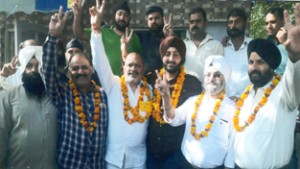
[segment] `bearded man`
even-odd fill
[[[15,88],[2,92],[0,99],[0,151],[0,168],[13,168],[20,169],[29,168],[38,169],[42,168],[49,169],[58,169],[58,166],[55,157],[58,129],[57,112],[49,97],[46,95],[43,81],[39,73],[39,67],[41,66],[42,46],[29,46],[22,49],[19,54],[19,59],[20,65],[19,70],[23,72],[21,80],[22,80],[23,84]]]
[[[184,40],[187,50],[186,51],[186,61],[184,65],[187,73],[196,77],[203,83],[204,77],[203,79],[204,65],[205,61],[208,56],[213,55],[223,55],[223,47],[221,43],[216,40],[210,35],[206,32],[206,28],[208,23],[206,12],[203,8],[199,7],[195,7],[197,8],[193,8],[189,14],[189,24],[186,41]]]
[[[107,54],[110,65],[112,69],[114,75],[121,76],[122,60],[122,54],[121,49],[118,47],[121,46],[121,41],[120,43],[121,38],[125,33],[126,28],[130,25],[131,15],[130,9],[128,5],[128,1],[125,0],[117,7],[115,11],[114,24],[111,26],[105,26],[101,28],[102,38],[106,54]],[[83,32],[81,25],[81,4],[81,0],[78,1],[76,7],[72,9],[79,15],[74,15],[73,30],[76,38],[82,38]],[[141,45],[138,36],[134,33],[128,47],[127,51],[132,52],[141,53]],[[85,29],[85,35],[87,35],[85,39],[90,40],[91,30],[89,29]]]
[[[224,56],[227,61],[232,69],[231,76],[229,80],[226,84],[226,92],[227,96],[231,98],[232,100],[237,101],[243,91],[250,82],[248,75],[247,67],[248,63],[247,56],[247,50],[249,42],[253,39],[246,37],[245,33],[247,22],[247,15],[243,9],[239,8],[233,8],[229,13],[227,17],[227,32],[229,39],[225,46],[224,51]]]
[[[184,133],[185,125],[181,125],[176,127],[172,127],[164,121],[162,117],[163,111],[161,108],[162,102],[162,97],[156,89],[154,95],[154,106],[156,109],[152,111],[152,115],[150,119],[148,130],[147,143],[147,168],[158,168],[162,169],[167,168],[170,163],[177,161],[176,154],[180,153],[180,147]],[[179,37],[169,36],[161,42],[160,47],[160,52],[161,60],[163,63],[163,69],[160,70],[161,75],[165,74],[170,90],[172,94],[172,103],[175,107],[179,107],[187,99],[192,96],[199,94],[202,90],[202,86],[199,80],[195,77],[186,73],[183,66],[185,59],[186,48],[184,43]],[[147,78],[150,84],[154,86],[157,77],[155,72],[148,75]]]
[[[177,155],[177,160],[169,164],[168,168],[182,168],[186,169],[201,168],[208,168],[223,169],[225,164],[225,168],[234,168],[233,144],[234,136],[232,128],[232,113],[234,109],[234,103],[225,95],[225,82],[230,78],[231,69],[223,56],[217,55],[212,55],[206,59],[204,71],[204,90],[200,95],[191,97],[184,102],[180,107],[176,108],[172,105],[170,92],[167,83],[165,76],[156,75],[159,77],[156,81],[156,87],[160,92],[162,96],[165,120],[172,126],[178,126],[185,123],[186,125],[183,139],[181,147],[181,153]]]
[[[163,65],[162,62],[159,51],[159,47],[162,40],[166,38],[169,35],[165,35],[164,27],[168,25],[164,23],[164,13],[162,8],[158,6],[153,5],[148,8],[146,12],[147,23],[148,29],[147,31],[141,31],[137,32],[137,34],[141,43],[142,49],[141,54],[145,63],[145,74],[161,69]]]

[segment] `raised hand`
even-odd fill
[[[124,63],[127,55],[127,50],[133,34],[133,30],[131,30],[129,36],[128,33],[128,27],[126,27],[125,35],[122,35],[121,40],[121,45],[122,59]]]
[[[105,0],[102,0],[102,3],[100,3],[100,0],[96,0],[96,6],[92,6],[89,10],[89,12],[91,16],[90,20],[93,31],[97,31],[96,32],[100,31],[101,21],[102,21],[103,13],[106,2]]]
[[[82,0],[76,0],[72,5],[72,6],[74,17],[81,17],[82,11],[82,5],[81,7],[82,3]]]
[[[160,93],[162,97],[162,100],[164,112],[168,121],[173,120],[175,115],[175,109],[172,104],[171,101],[171,99],[169,87],[168,82],[167,84],[166,72],[164,72],[162,78],[161,76],[157,70],[156,71],[157,78],[156,80],[155,87]]]
[[[18,62],[17,56],[13,57],[13,58],[10,63],[8,63],[4,64],[4,65],[1,72],[1,76],[6,77],[7,77],[14,74],[17,70],[16,66]]]
[[[294,13],[295,11],[295,25],[292,24],[290,20],[289,15],[287,10],[284,11],[284,16],[285,24],[284,29],[280,29],[282,30],[278,32],[277,37],[279,40],[279,42],[283,44],[286,48],[289,53],[289,57],[291,61],[295,63],[296,62],[300,59],[300,3],[296,3]]]
[[[63,8],[64,7],[60,6],[59,11],[60,12],[56,13],[53,15],[51,17],[49,25],[49,34],[53,36],[57,36],[56,37],[60,35],[63,29],[68,16],[69,15],[68,10],[64,15],[63,12]]]
[[[172,14],[169,15],[169,19],[168,22],[164,16],[164,25],[163,30],[165,37],[167,37],[173,35],[173,30],[171,22],[172,20]]]
[[[170,97],[170,92],[168,83],[167,82],[166,74],[164,71],[162,78],[160,74],[156,69],[156,75],[157,77],[155,85],[155,88],[160,92],[161,96],[165,97],[169,97],[168,96]]]

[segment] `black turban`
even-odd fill
[[[182,65],[185,61],[186,47],[184,42],[180,38],[173,36],[169,36],[163,40],[160,44],[160,54],[162,59],[165,56],[166,52],[168,49],[168,48],[172,47],[176,48],[180,55],[181,59],[181,63]]]
[[[274,71],[280,64],[281,62],[281,54],[279,50],[274,43],[269,40],[263,39],[254,39],[249,43],[247,52],[248,56],[248,60],[252,52],[256,52]]]
[[[77,39],[74,38],[72,39],[68,42],[66,46],[66,50],[68,50],[70,48],[77,48],[81,50],[82,52],[83,50],[83,46],[81,42]]]
[[[152,13],[157,12],[163,17],[164,16],[163,11],[163,9],[161,7],[157,6],[151,6],[147,9],[146,13],[146,17],[147,16]]]
[[[116,11],[120,10],[124,10],[125,11],[130,15],[130,8],[129,8],[127,0],[124,0],[116,9]]]

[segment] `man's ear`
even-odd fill
[[[71,78],[71,76],[70,72],[68,68],[65,69],[66,73],[66,76],[69,78]]]

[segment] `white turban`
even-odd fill
[[[7,89],[21,85],[23,83],[22,80],[22,75],[29,61],[35,56],[39,63],[39,71],[42,65],[42,46],[28,46],[20,50],[18,58],[20,63],[20,67],[18,67],[17,71],[12,75],[6,78],[1,77],[0,81],[0,85],[5,89]]]
[[[34,57],[38,60],[39,64],[39,71],[41,66],[42,60],[42,46],[28,46],[20,50],[18,58],[20,63],[20,72],[22,72],[23,73],[29,61]]]
[[[212,55],[208,57],[205,62],[204,73],[205,75],[207,72],[209,67],[212,66],[216,69],[222,73],[225,79],[225,83],[226,82],[229,80],[231,73],[231,68],[229,64],[225,58],[223,56],[219,55]]]

